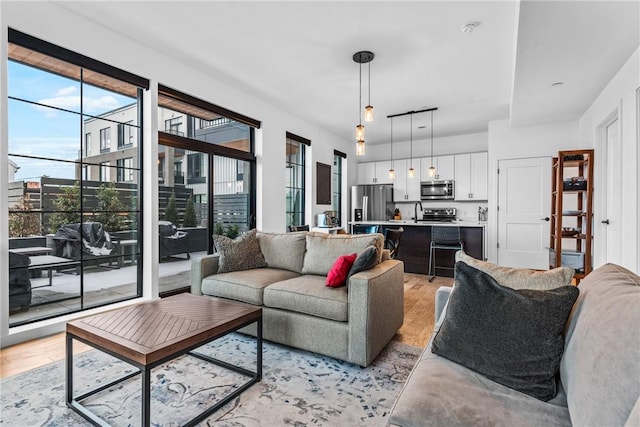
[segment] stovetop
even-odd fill
[[[423,210],[423,220],[430,221],[452,222],[456,220],[456,208],[427,208]]]

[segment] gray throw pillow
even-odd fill
[[[564,348],[563,330],[571,309],[579,294],[578,287],[566,286],[548,290],[516,290],[499,285],[497,281],[486,273],[459,261],[455,265],[456,283],[449,300],[445,318],[432,343],[432,352],[482,374],[496,382],[544,401],[554,398],[556,391],[556,377]]]
[[[218,273],[246,270],[256,268],[266,267],[267,265],[256,236],[256,229],[251,230],[242,234],[235,239],[231,239],[222,235],[213,235],[213,240],[216,251],[219,255],[219,262]]]
[[[351,276],[361,271],[367,270],[372,268],[378,264],[378,255],[376,247],[371,245],[364,249],[361,253],[359,253],[351,268],[347,277],[347,285],[349,281]]]

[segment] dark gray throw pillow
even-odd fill
[[[563,330],[571,309],[579,294],[578,288],[574,286],[565,286],[549,290],[516,290],[499,285],[491,276],[462,262],[457,262],[455,266],[456,284],[449,300],[445,318],[432,343],[432,352],[482,374],[496,382],[544,401],[554,398],[556,391],[556,377],[564,347]]]
[[[219,262],[218,273],[246,270],[256,268],[266,267],[267,264],[261,250],[256,234],[256,230],[252,229],[234,239],[221,235],[213,235],[213,240],[216,251],[219,255]]]
[[[378,255],[376,247],[372,245],[368,245],[363,251],[359,253],[350,270],[347,277],[347,286],[351,276],[361,271],[367,270],[373,268],[378,262]]]

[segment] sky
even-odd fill
[[[77,160],[82,144],[82,128],[83,118],[80,114],[80,101],[81,85],[78,81],[39,70],[9,60],[8,65],[8,92],[9,96],[43,105],[38,105],[12,99],[8,99],[8,113],[9,159],[21,167],[16,174],[16,180],[35,180],[44,175],[56,178],[75,179],[75,164],[39,159],[27,159],[16,155],[26,155],[44,157],[60,160]],[[131,104],[132,99],[106,90],[85,84],[83,88],[83,110],[85,114],[99,115],[125,105]],[[60,111],[46,106],[58,107],[68,111]]]

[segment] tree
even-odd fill
[[[172,192],[165,209],[164,216],[164,220],[169,221],[177,225],[178,213],[177,214],[176,203],[175,194],[176,193]]]
[[[16,206],[10,209],[9,216],[9,237],[24,237],[41,234],[41,227],[39,213],[31,211],[32,207],[29,193],[20,198],[20,203]]]
[[[80,187],[78,182],[76,181],[73,186],[61,187],[62,193],[53,201],[53,205],[56,211],[49,217],[49,229],[51,233],[56,233],[61,225],[80,222],[80,210],[81,206],[80,193]]]
[[[195,209],[195,205],[193,201],[193,197],[190,196],[187,201],[184,217],[183,226],[186,227],[194,227],[197,225],[197,221]]]
[[[101,223],[106,231],[111,232],[120,231],[126,229],[126,214],[122,213],[124,209],[123,203],[119,200],[119,192],[115,187],[115,183],[112,182],[108,184],[101,184],[96,192],[97,204],[96,211],[93,216],[93,220]]]

